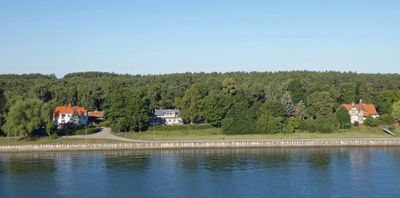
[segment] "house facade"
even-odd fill
[[[169,125],[183,125],[183,121],[181,117],[180,116],[180,111],[177,109],[155,109],[154,112],[154,117],[151,119],[150,124],[153,125],[164,125],[162,124]]]
[[[364,120],[369,116],[370,116],[374,118],[380,117],[379,116],[376,109],[374,104],[368,103],[363,103],[361,99],[360,102],[357,104],[353,103],[351,104],[343,104],[341,105],[349,111],[349,113],[352,125],[353,124],[357,124],[355,123],[363,124]]]
[[[80,125],[87,125],[88,123],[88,111],[84,108],[79,106],[75,106],[69,105],[67,106],[57,106],[54,111],[53,117],[53,121],[54,121],[59,125],[65,124],[68,123],[74,123]]]

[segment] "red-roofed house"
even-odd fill
[[[57,122],[58,125],[66,123],[75,123],[81,125],[87,125],[88,121],[88,114],[86,109],[82,107],[78,106],[73,106],[69,105],[67,106],[57,106],[55,109],[53,116],[53,120]]]
[[[88,114],[89,122],[98,122],[103,120],[104,118],[104,111],[88,111]]]
[[[342,106],[346,108],[349,112],[349,113],[351,120],[351,124],[358,123],[362,124],[364,121],[368,116],[372,116],[374,118],[380,117],[379,116],[376,109],[374,104],[363,103],[361,99],[360,102],[357,104],[342,104]]]

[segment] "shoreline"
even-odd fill
[[[156,149],[181,149],[204,148],[257,148],[280,147],[336,147],[359,146],[400,146],[400,138],[367,138],[363,139],[357,138],[352,139],[290,139],[268,140],[243,140],[237,141],[233,140],[197,141],[144,141],[120,143],[98,143],[76,144],[52,144],[30,145],[0,145],[0,153],[35,151],[43,152],[46,151],[85,151],[108,150]]]

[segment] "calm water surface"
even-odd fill
[[[356,148],[273,148],[251,149],[207,149],[173,150],[120,151],[102,152],[53,152],[14,154],[0,154],[0,197],[158,197],[188,197],[192,198],[201,197],[400,197],[400,147],[358,147]]]

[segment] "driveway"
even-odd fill
[[[102,129],[100,132],[92,134],[86,135],[80,135],[64,136],[61,138],[78,139],[105,139],[110,140],[125,141],[134,142],[138,142],[138,140],[134,140],[117,136],[112,134],[111,132],[111,128],[102,128]]]

